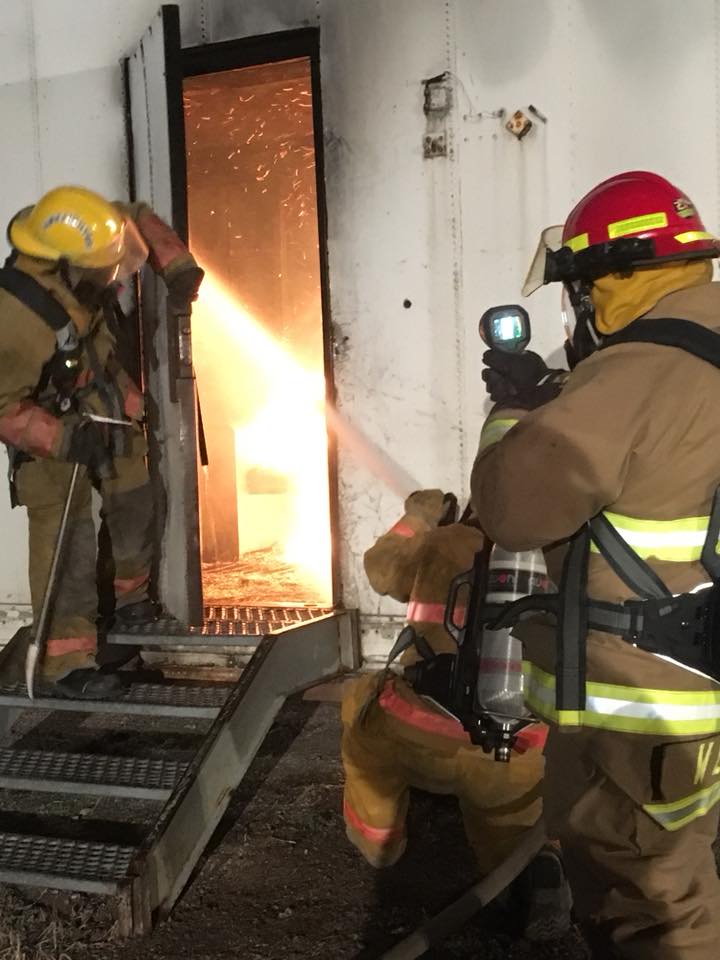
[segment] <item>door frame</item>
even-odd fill
[[[189,328],[179,329],[178,318],[167,310],[165,287],[148,268],[136,289],[140,319],[140,365],[144,389],[149,399],[147,419],[148,463],[156,506],[157,532],[152,580],[169,612],[185,623],[203,623],[202,575],[200,559],[197,460],[197,407]],[[124,74],[129,198],[149,201],[157,214],[171,224],[182,240],[187,238],[186,159],[183,115],[180,18],[178,5],[163,4],[143,34],[134,52],[124,60]]]
[[[317,27],[291,30],[182,48],[180,59],[182,79],[306,57],[310,61],[319,253],[320,283],[326,402],[333,407],[336,399],[328,258],[328,222],[325,183],[324,152],[320,65],[320,32]],[[341,601],[339,530],[338,459],[336,438],[331,431],[327,429],[328,447],[329,503],[331,537],[332,591],[333,605],[338,606]],[[183,206],[185,213],[184,225],[187,238],[187,180],[186,157],[183,153],[182,164],[184,181]],[[173,124],[178,122],[178,116],[170,116],[171,143],[177,144],[181,138],[173,136]],[[179,120],[183,125],[182,142],[184,151],[184,118],[181,103]]]

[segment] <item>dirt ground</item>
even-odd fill
[[[152,960],[228,958],[247,960],[298,960],[304,958],[371,960],[461,894],[474,880],[473,863],[464,839],[456,803],[451,798],[435,798],[419,793],[414,797],[409,825],[411,840],[407,854],[395,868],[378,873],[365,864],[346,840],[341,813],[342,771],[338,758],[339,710],[337,703],[309,703],[294,697],[284,708],[231,805],[205,857],[171,918],[146,938],[125,942],[114,940],[113,919],[104,900],[79,895],[50,897],[47,893],[0,888],[0,960]],[[493,905],[459,935],[426,956],[437,958],[576,960],[586,955],[578,937],[546,947],[532,946],[517,936],[509,910]]]

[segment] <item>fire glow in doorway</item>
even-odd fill
[[[298,59],[187,78],[184,84],[190,246],[207,273],[193,316],[194,359],[210,463],[200,474],[203,591],[206,603],[330,605],[332,601],[330,519],[324,366],[310,61]]]

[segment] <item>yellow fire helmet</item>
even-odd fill
[[[22,253],[33,257],[54,261],[65,259],[71,266],[85,269],[113,269],[113,279],[125,277],[138,270],[147,257],[148,249],[133,221],[125,217],[119,208],[91,190],[74,186],[60,186],[46,193],[34,206],[23,209],[12,220],[7,231],[11,244]]]

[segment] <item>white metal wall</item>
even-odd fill
[[[484,408],[476,321],[488,304],[515,301],[541,226],[562,220],[574,201],[599,178],[633,167],[648,167],[679,181],[699,205],[711,230],[720,227],[718,180],[718,0],[480,0],[186,0],[181,5],[184,44],[193,44],[313,25],[321,26],[322,65],[332,310],[338,342],[337,377],[341,411],[424,484],[464,491]],[[62,181],[82,182],[116,196],[125,193],[124,137],[119,58],[130,50],[155,11],[158,0],[97,0],[83,6],[69,0],[6,0],[0,11],[0,111],[7,132],[0,142],[0,222],[42,190]],[[386,647],[398,605],[375,597],[364,581],[361,553],[400,510],[400,502],[344,451],[340,459],[344,599],[364,612],[366,654],[379,655]],[[449,128],[452,157],[422,160],[422,80],[448,70],[455,101]],[[24,521],[10,513],[0,492],[0,528],[10,549],[0,551],[0,602],[26,601]],[[529,302],[540,352],[554,354],[561,342],[556,293],[546,289]],[[518,143],[492,113],[527,108],[531,103],[547,118]]]

